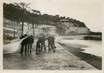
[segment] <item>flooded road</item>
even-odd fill
[[[97,70],[96,68],[82,60],[78,57],[77,57],[70,52],[65,49],[60,45],[56,43],[56,51],[55,53],[51,52],[44,52],[39,55],[37,55],[35,54],[35,50],[32,51],[32,55],[28,56],[21,56],[19,53],[9,54],[3,56],[3,65],[4,71],[6,68],[6,70],[10,69],[8,70]]]

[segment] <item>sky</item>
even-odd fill
[[[38,10],[42,13],[44,13],[54,15],[58,14],[62,16],[71,17],[71,18],[79,20],[85,23],[88,28],[90,28],[90,30],[97,32],[101,32],[102,30],[103,23],[102,22],[102,0],[3,0],[3,2],[10,3],[18,2],[18,3],[20,2],[31,3],[29,6],[33,9]]]

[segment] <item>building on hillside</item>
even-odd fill
[[[83,24],[79,24],[75,22],[75,23],[70,22],[69,19],[61,19],[59,22],[60,25],[64,28],[65,32],[63,32],[67,35],[68,34],[87,34],[91,31]]]

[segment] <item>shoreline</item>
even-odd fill
[[[90,64],[96,68],[100,70],[102,70],[102,57],[99,57],[91,54],[80,52],[84,50],[80,48],[75,48],[71,47],[70,46],[63,43],[58,42],[60,45],[73,54],[83,60]],[[75,50],[77,49],[77,51]],[[69,48],[70,48],[70,49],[69,50]]]

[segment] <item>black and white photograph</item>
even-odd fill
[[[102,20],[102,0],[3,0],[3,52],[3,70],[69,70],[67,71],[74,70],[102,70],[102,58],[103,54],[102,43],[102,29],[103,25]]]

